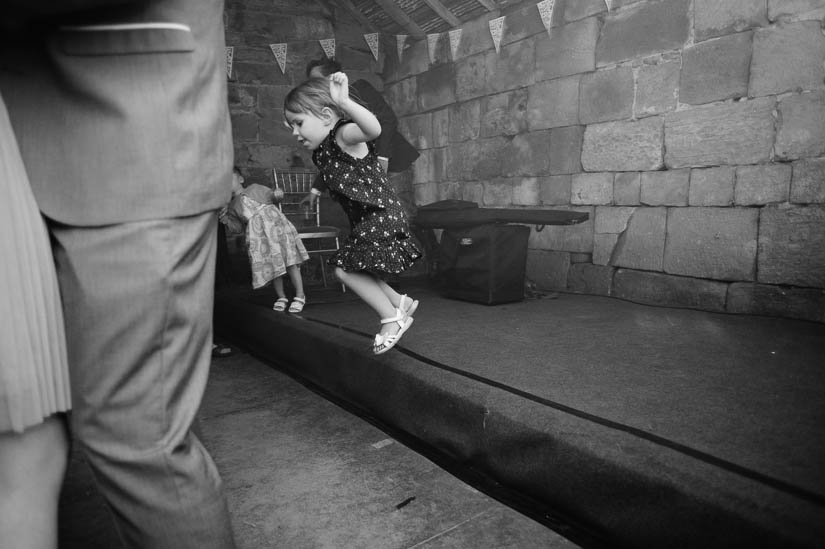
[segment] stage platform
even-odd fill
[[[369,348],[378,323],[370,309],[355,297],[333,288],[308,290],[308,304],[300,316],[271,311],[272,292],[231,287],[216,296],[216,333],[375,424],[469,482],[586,547],[822,547],[825,536],[825,325],[810,322],[647,306],[604,297],[569,294],[537,294],[517,303],[489,306],[443,298],[424,281],[403,282],[401,290],[422,301],[413,326],[394,350],[376,357]]]

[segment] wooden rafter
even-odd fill
[[[481,4],[489,11],[493,11],[497,9],[498,9],[494,1],[495,0],[476,0],[477,2]]]
[[[461,26],[461,21],[451,12],[444,6],[440,0],[423,0],[433,11],[453,28]]]
[[[404,28],[410,35],[417,39],[423,39],[425,35],[424,31],[392,0],[375,0],[377,4],[386,11],[389,16],[398,24]]]
[[[360,12],[359,12],[351,1],[352,0],[338,0],[338,4],[342,6],[348,13],[358,21],[361,26],[368,30],[373,30],[374,26],[372,22]]]

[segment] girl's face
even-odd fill
[[[327,117],[320,117],[310,112],[295,113],[288,111],[286,113],[286,122],[292,133],[301,145],[310,150],[315,150],[323,141],[327,137],[332,126],[331,118]]]

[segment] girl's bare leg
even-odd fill
[[[57,511],[59,494],[68,459],[68,435],[63,415],[56,415],[48,418],[41,424],[30,428],[22,433],[0,433],[0,534],[0,547],[13,547],[23,549],[45,548],[52,549],[57,547]]]
[[[396,314],[396,308],[385,293],[378,278],[363,272],[348,272],[336,266],[335,275],[338,280],[355,293],[382,318],[393,318]],[[398,323],[382,324],[380,333],[397,333],[400,328]]]
[[[382,291],[385,295],[396,308],[400,306],[401,294],[398,293],[390,286],[384,281],[376,278],[378,284]]]
[[[287,268],[287,272],[289,276],[296,293],[296,297],[305,298],[305,295],[303,285],[302,278],[299,265],[292,265]]]
[[[281,276],[273,279],[273,284],[276,294],[278,298],[285,298],[284,286],[283,277]]]

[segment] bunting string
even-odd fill
[[[505,30],[506,15],[488,21],[489,30],[496,52],[500,54],[501,43]],[[542,0],[536,4],[542,22],[549,34],[551,32],[553,15],[556,0]],[[288,43],[274,43],[268,45],[282,72],[286,71]],[[462,28],[456,28],[447,32],[449,39],[450,52],[452,61],[457,60],[462,34]],[[363,35],[366,42],[375,60],[379,61],[381,33],[374,32]],[[436,62],[437,50],[442,33],[431,33],[426,35],[429,60],[432,65]],[[317,40],[320,45],[326,57],[331,59],[335,57],[336,49],[335,37]],[[395,38],[397,55],[399,62],[403,61],[403,57],[409,35],[396,33]],[[227,78],[231,78],[233,61],[235,50],[234,46],[226,46],[226,70]],[[613,0],[604,0],[605,6],[608,12],[612,11]],[[291,43],[310,42],[306,40],[292,41]]]

